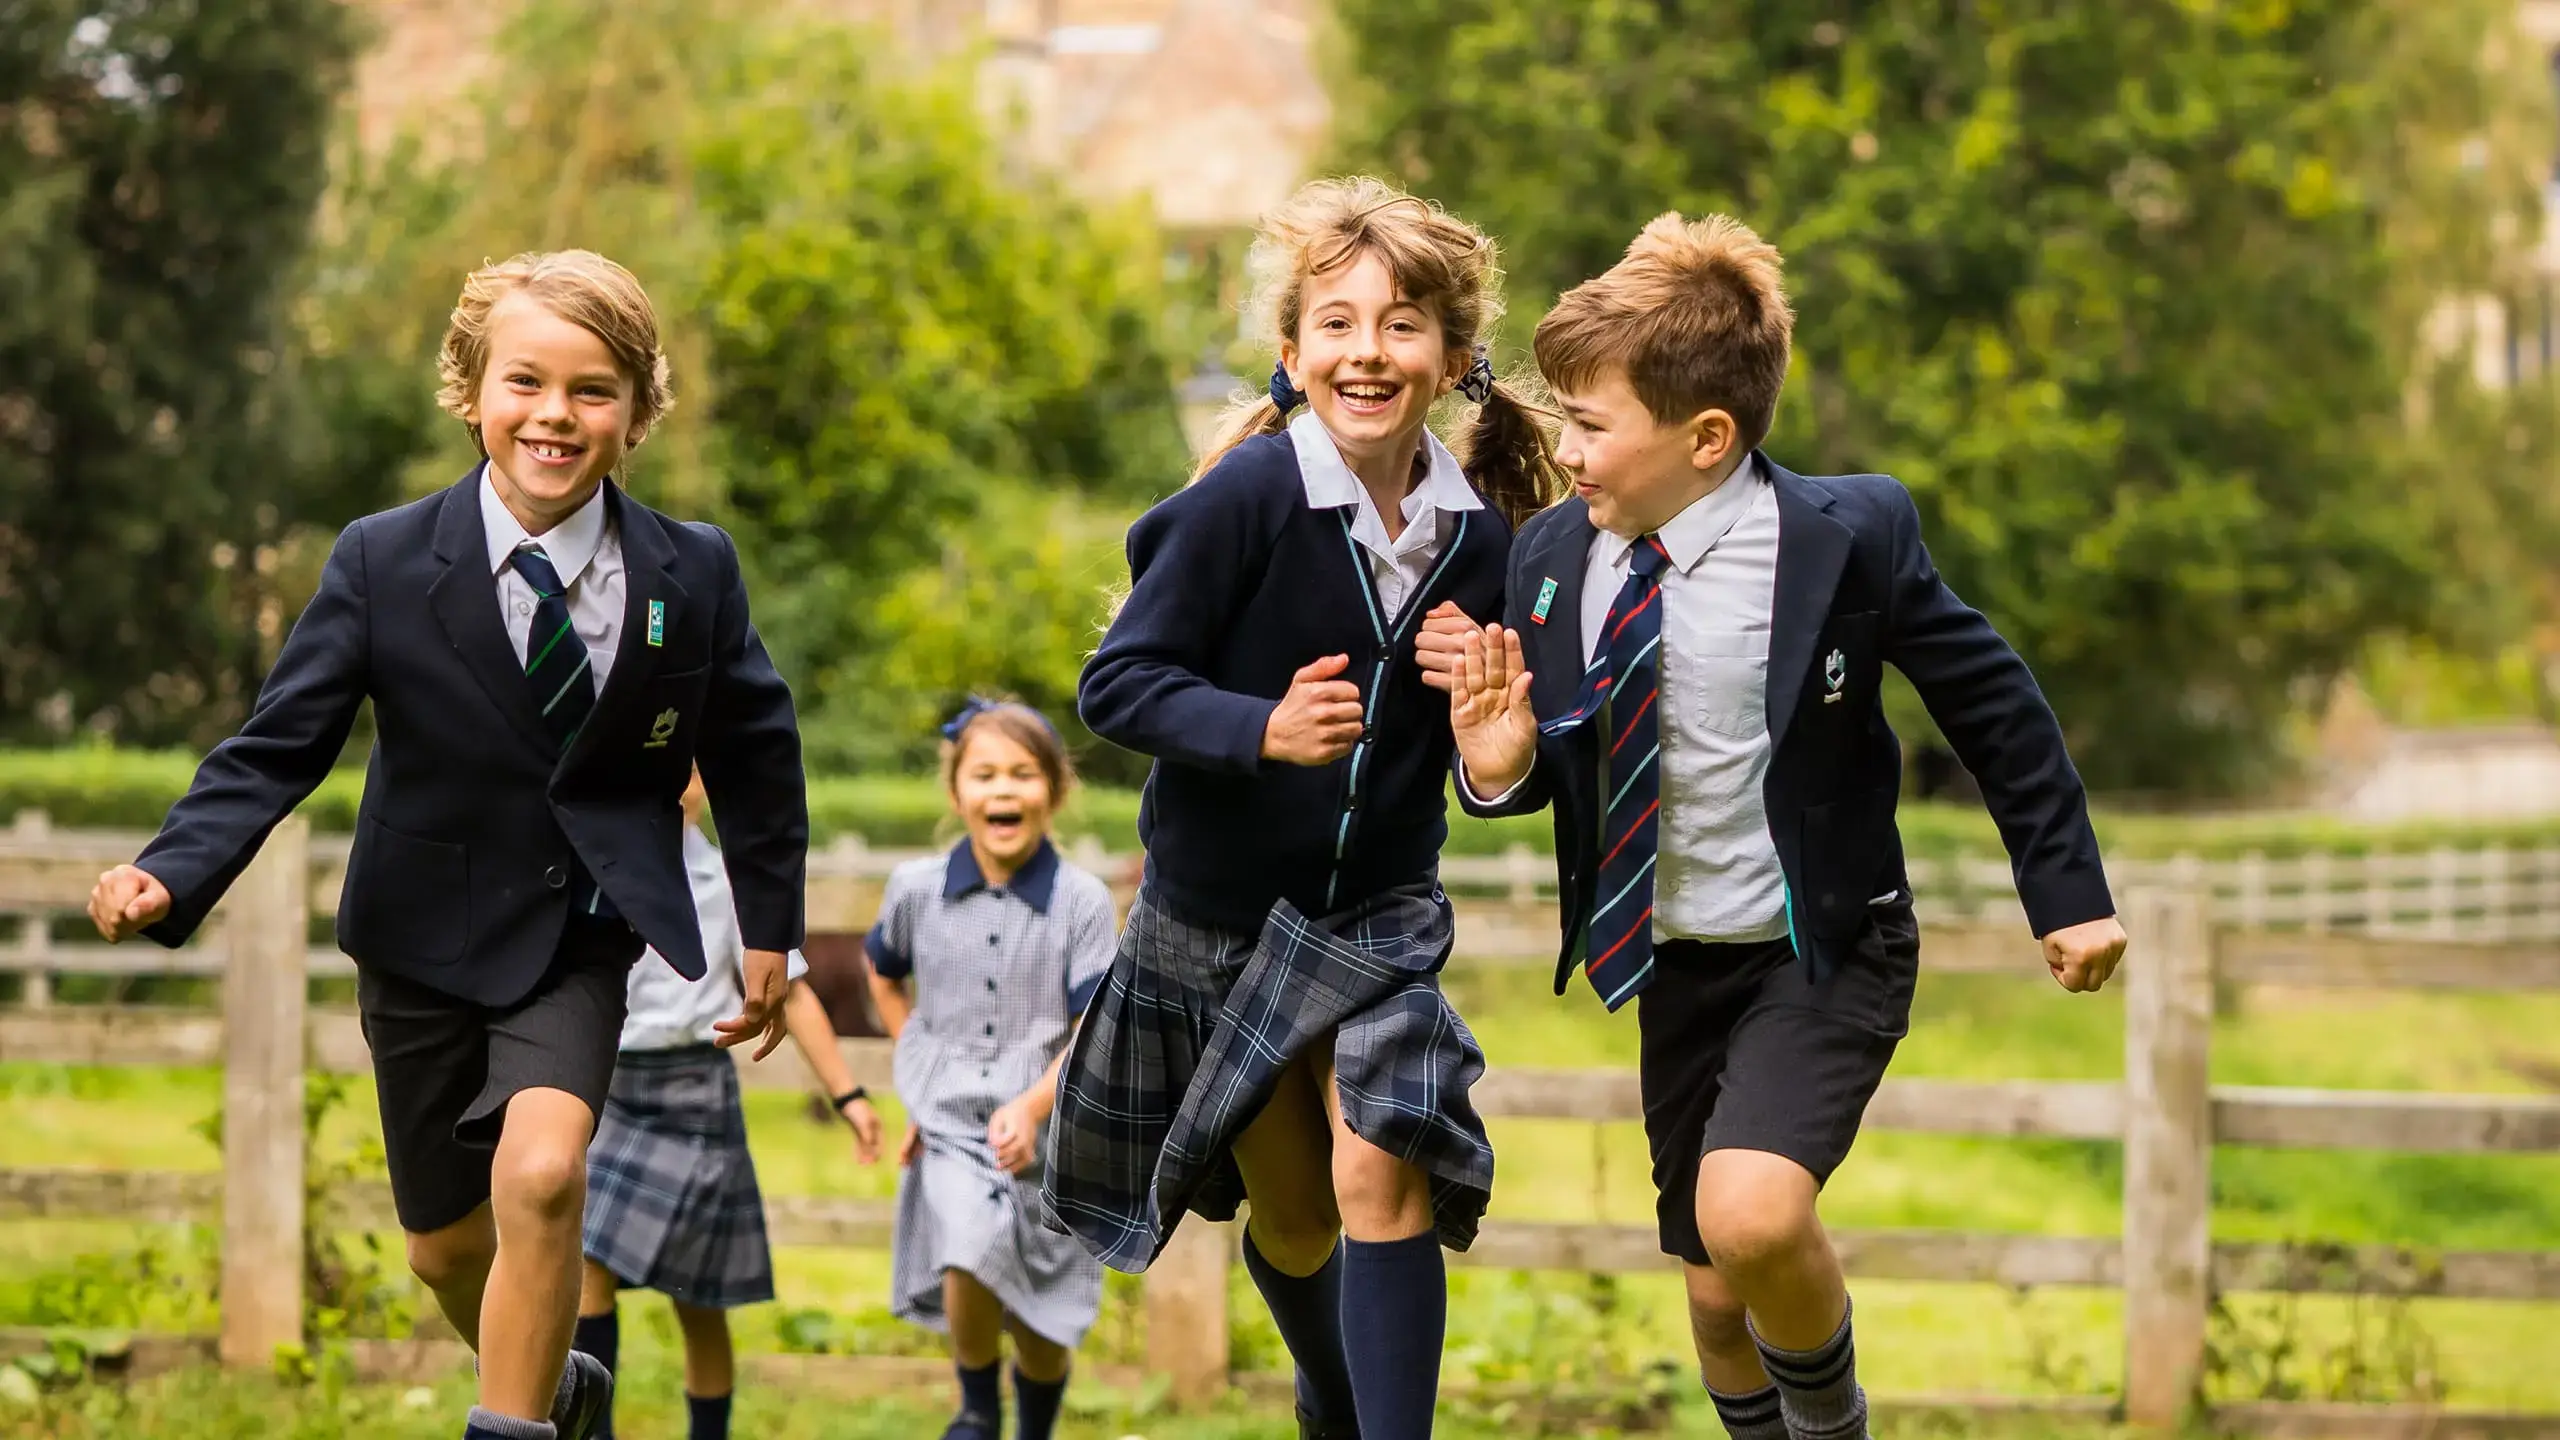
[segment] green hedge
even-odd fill
[[[2281,814],[2191,817],[2111,812],[2101,807],[2096,821],[2106,850],[2117,855],[2229,857],[2257,849],[2274,857],[2323,850],[2346,855],[2371,851],[2560,844],[2560,819],[2486,823],[2358,824],[2324,817]],[[193,775],[194,757],[174,752],[134,752],[91,747],[44,751],[0,751],[0,821],[22,809],[44,809],[58,827],[154,829]],[[813,779],[808,792],[817,843],[851,832],[884,849],[927,845],[956,832],[938,783],[928,776],[842,776]],[[1915,802],[1900,811],[1905,844],[1913,855],[1997,854],[1997,831],[1980,808]],[[1138,796],[1130,790],[1087,787],[1071,804],[1058,825],[1065,836],[1097,835],[1113,851],[1134,848]],[[1514,842],[1545,850],[1551,840],[1546,816],[1483,822],[1452,809],[1450,849],[1456,853],[1498,853]],[[331,774],[304,808],[317,830],[351,830],[363,779],[359,769]]]

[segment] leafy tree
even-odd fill
[[[2459,372],[2470,356],[2420,345],[2424,318],[2451,292],[2518,284],[2548,153],[2545,84],[2504,0],[2378,6],[2351,0],[1957,2],[1953,0],[1612,0],[1567,7],[1522,0],[1340,0],[1337,41],[1348,72],[1339,160],[1392,171],[1502,236],[1526,306],[1608,266],[1642,222],[1666,209],[1736,213],[1784,249],[1798,312],[1797,361],[1771,450],[1800,470],[1888,470],[1913,488],[1941,569],[2017,643],[2050,689],[2092,781],[2123,788],[2219,789],[2264,772],[2288,709],[2385,631],[2443,631],[2515,576],[2526,494],[2549,483],[2548,393],[2482,397]]]
[[[294,272],[322,186],[321,150],[353,44],[346,8],[335,0],[234,0],[218,6],[160,0],[0,0],[0,226],[0,735],[41,739],[80,727],[150,744],[218,734],[239,716],[282,621],[270,581],[279,543],[313,479],[297,458],[298,396],[279,384],[281,288]]]

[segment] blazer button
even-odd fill
[[[547,886],[555,890],[564,888],[567,882],[567,873],[565,867],[555,864],[545,870],[544,879]]]
[[[1378,647],[1376,653],[1377,660],[1381,662],[1390,662],[1394,657],[1394,649],[1391,643],[1381,643]]]

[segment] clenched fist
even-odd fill
[[[1261,752],[1265,759],[1306,766],[1323,766],[1348,755],[1358,741],[1363,727],[1363,708],[1358,686],[1338,678],[1348,669],[1348,655],[1336,654],[1315,661],[1295,671],[1290,687],[1267,721]]]
[[[110,943],[118,943],[166,917],[173,903],[169,892],[157,878],[128,863],[103,872],[94,886],[88,912],[100,934]]]

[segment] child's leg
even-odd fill
[[[499,1241],[489,1273],[481,1323],[481,1407],[499,1414],[534,1420],[550,1417],[559,1392],[577,1310],[583,1261],[580,1228],[586,1181],[586,1148],[593,1129],[593,1112],[575,1094],[535,1087],[517,1092],[508,1102],[492,1171],[492,1208]]]
[[[1744,1303],[1720,1273],[1709,1265],[1683,1264],[1693,1345],[1699,1358],[1701,1375],[1714,1407],[1732,1440],[1790,1440],[1779,1395],[1768,1377],[1751,1334]]]
[[[1865,1397],[1856,1380],[1847,1291],[1839,1262],[1815,1213],[1816,1180],[1796,1162],[1765,1152],[1731,1149],[1708,1152],[1698,1169],[1697,1208],[1700,1235],[1727,1285],[1744,1302],[1763,1367],[1778,1389],[1789,1432],[1798,1440],[1862,1440],[1867,1433]]]
[[[1434,1224],[1427,1177],[1416,1167],[1360,1138],[1346,1126],[1329,1063],[1322,1068],[1322,1090],[1332,1137],[1331,1175],[1345,1229],[1343,1289],[1354,1299],[1343,1310],[1343,1331],[1362,1440],[1418,1440],[1431,1434],[1446,1324],[1447,1286],[1445,1263]]]
[[[1332,1184],[1330,1126],[1312,1061],[1302,1060],[1287,1070],[1266,1107],[1232,1146],[1251,1204],[1243,1249],[1248,1272],[1266,1302],[1297,1369],[1297,1404],[1310,1434],[1351,1434],[1357,1421],[1343,1336],[1341,1217]]]
[[[991,1440],[1002,1432],[1000,1353],[1005,1313],[1001,1302],[971,1275],[956,1268],[944,1271],[944,1308],[961,1395],[962,1414],[945,1435],[981,1435]]]
[[[1008,1311],[1004,1318],[1006,1332],[1013,1338],[1016,1360],[1013,1377],[1017,1406],[1019,1440],[1051,1440],[1063,1400],[1072,1355],[1069,1349],[1037,1333]]]
[[[496,1253],[497,1239],[490,1206],[484,1203],[460,1221],[433,1231],[405,1233],[407,1259],[412,1272],[431,1290],[443,1315],[470,1348],[479,1350],[483,1297]]]
[[[688,1440],[728,1440],[734,1377],[734,1355],[727,1311],[673,1303],[684,1346],[684,1382],[689,1418]]]
[[[1793,1440],[1865,1440],[1866,1400],[1856,1378],[1848,1294],[1837,1257],[1815,1213],[1819,1190],[1849,1152],[1862,1117],[1906,1028],[1917,968],[1917,931],[1907,902],[1872,906],[1854,952],[1816,981],[1793,956],[1756,978],[1751,1002],[1727,1033],[1712,1105],[1689,1148],[1663,1159],[1697,1156],[1685,1219],[1694,1224],[1689,1262],[1707,1260],[1747,1310],[1750,1328]],[[1674,1187],[1665,1186],[1665,1209],[1677,1210]]]
[[[618,1367],[618,1278],[604,1266],[588,1258],[582,1268],[578,1315],[572,1338],[572,1348],[590,1355],[609,1372]],[[590,1433],[591,1440],[613,1440],[613,1417],[610,1400]]]

